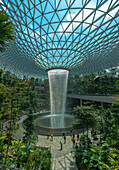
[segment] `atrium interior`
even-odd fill
[[[0,151],[0,168],[10,168],[10,166],[14,168],[41,170],[59,170],[64,169],[68,170],[72,169],[76,170],[109,169],[115,170],[119,168],[119,148],[118,144],[119,138],[119,126],[117,122],[119,121],[119,4],[118,0],[0,0],[0,101],[0,116],[1,120],[0,125],[0,146],[2,153]],[[41,159],[36,158],[39,154]],[[110,160],[113,159],[113,164]]]

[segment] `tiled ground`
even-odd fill
[[[53,137],[53,141],[51,141],[51,136],[48,140],[46,136],[43,136],[39,135],[38,137],[38,141],[36,145],[38,146],[42,146],[49,147],[51,148],[52,158],[52,170],[77,170],[74,159],[73,160],[74,154],[73,152],[71,154],[71,151],[73,151],[73,146],[73,142],[72,144],[71,138],[70,136],[66,136],[66,142],[64,145],[64,138],[61,136],[57,137]],[[63,148],[61,151],[60,148],[60,140],[63,144]]]
[[[37,146],[48,147],[50,148],[52,155],[52,170],[77,170],[77,168],[75,164],[74,156],[74,152],[70,152],[73,151],[73,144],[71,140],[71,138],[70,136],[66,136],[66,142],[64,145],[64,140],[63,136],[57,136],[59,137],[54,136],[53,139],[53,141],[51,141],[51,137],[50,136],[48,140],[47,137],[48,136],[44,136],[40,135],[38,137],[38,142],[36,144]],[[21,138],[22,134],[23,136],[24,128],[22,126],[22,122],[26,117],[26,115],[22,116],[20,121],[18,121],[19,125],[19,129],[17,133],[14,134],[15,138],[17,139]],[[63,148],[61,151],[60,148],[60,140],[63,144]]]

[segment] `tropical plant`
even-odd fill
[[[75,158],[76,156],[76,163],[79,169],[82,170],[82,169],[85,170],[93,170],[91,169],[95,170],[100,169],[98,170],[103,169],[102,167],[103,163],[101,159],[102,159],[102,158],[98,149],[94,148],[89,148],[89,147],[84,149],[84,146],[80,146],[77,150],[76,148]]]
[[[96,125],[96,115],[94,114],[94,110],[92,106],[78,106],[74,108],[74,113],[75,119],[73,123],[74,128],[82,128],[83,130],[83,135],[84,133],[85,128],[87,131],[87,138],[89,133],[89,128],[94,128]]]
[[[25,168],[27,170],[33,169],[34,170],[40,170],[38,169],[42,170],[44,169],[51,170],[51,155],[50,151],[43,151],[39,148],[37,146],[37,148],[30,144],[25,145],[23,141],[22,140],[20,141],[12,141],[12,146],[11,146],[13,154],[13,156],[12,165],[13,163],[18,166],[16,167],[19,168]]]
[[[9,40],[14,40],[13,33],[13,26],[12,22],[11,22],[9,17],[6,13],[5,11],[0,11],[0,50],[2,53],[5,49],[6,43],[7,45]]]
[[[118,170],[119,168],[119,150],[115,149],[116,148],[111,148],[109,152],[108,156],[107,160],[108,158],[108,164],[103,163],[105,164],[103,164],[103,168],[109,170],[107,169],[114,170]]]
[[[28,113],[27,117],[24,122],[25,129],[26,131],[25,130],[23,139],[25,143],[29,143],[30,144],[32,142],[34,133],[34,115],[32,114],[33,112],[32,108],[29,108],[29,115]]]
[[[103,118],[103,128],[104,130],[100,132],[99,130],[95,129],[95,131],[98,136],[101,140],[98,142],[99,141],[94,141],[94,138],[90,144],[87,143],[89,142],[82,142],[82,138],[83,139],[85,140],[85,136],[80,136],[80,145],[76,151],[76,162],[79,169],[84,169],[93,170],[91,169],[98,170],[96,169],[118,170],[119,168],[119,130],[117,121],[118,119],[118,113],[119,109],[118,108],[118,104],[113,104],[111,108],[112,109],[109,109],[99,108],[99,110],[95,110],[100,118],[99,120],[102,120]],[[95,143],[97,146],[99,147],[95,147]]]

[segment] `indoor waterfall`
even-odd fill
[[[50,104],[51,120],[51,127],[58,128],[64,128],[65,126],[64,119],[65,109],[66,99],[67,89],[68,75],[69,71],[61,69],[55,69],[57,70],[52,70],[48,71],[49,82],[50,94]]]

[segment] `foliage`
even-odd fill
[[[18,167],[19,167],[27,169],[43,169],[44,167],[50,170],[51,168],[51,156],[50,151],[46,151],[44,152],[34,146],[37,141],[37,137],[34,133],[34,121],[33,112],[34,112],[38,109],[39,111],[39,107],[43,105],[43,101],[39,94],[38,93],[35,88],[35,84],[37,83],[38,86],[38,79],[36,80],[32,78],[30,80],[26,79],[23,80],[18,78],[18,77],[8,71],[4,72],[1,68],[0,71],[0,120],[1,118],[0,125],[0,164],[9,165],[14,164]],[[16,124],[18,119],[19,119],[20,115],[24,113],[24,110],[27,115],[27,118],[25,123],[26,131],[24,138],[20,141],[14,139],[13,132],[16,128]]]
[[[12,141],[12,145],[11,146],[13,154],[13,155],[12,159],[11,164],[13,164],[17,165],[18,168],[22,168],[28,170],[32,169],[35,170],[39,170],[37,169],[41,170],[44,169],[51,170],[51,155],[50,151],[43,151],[39,148],[37,148],[30,144],[26,145],[23,141]]]
[[[94,169],[94,170],[98,169],[102,169],[103,162],[101,160],[101,156],[99,155],[99,151],[98,151],[94,148],[87,148],[85,147],[84,149],[84,146],[80,146],[76,151],[75,155],[76,157],[76,163],[79,169],[87,170],[91,170]]]
[[[102,169],[118,169],[119,167],[119,150],[114,148],[109,149],[110,145],[106,144],[108,143],[102,143],[104,144],[100,147],[95,147],[91,144],[90,143],[90,147],[87,147],[82,144],[79,146],[75,153],[76,163],[79,169],[88,170],[86,169],[90,170],[95,169],[93,170]]]
[[[87,130],[87,134],[88,136],[88,132],[89,128],[93,127],[92,128],[96,126],[96,115],[94,114],[94,110],[93,106],[84,106],[80,107],[78,106],[74,108],[75,122],[74,120],[73,125],[76,129],[78,128],[82,128],[83,130],[83,135],[84,133],[85,128]]]
[[[0,11],[0,50],[2,53],[5,49],[5,45],[8,44],[8,40],[14,40],[13,33],[13,25],[9,18],[9,17],[6,13],[5,11]]]
[[[108,164],[103,164],[103,167],[104,169],[117,170],[119,169],[119,150],[117,150],[114,148],[110,150],[108,155],[108,162],[109,162],[109,165]],[[109,166],[110,165],[110,166]]]
[[[119,90],[119,79],[115,76],[112,74],[107,75],[103,74],[102,73],[101,77],[99,72],[98,76],[94,75],[95,74],[90,74],[81,76],[76,74],[75,76],[70,76],[69,78],[68,85],[68,89],[73,91],[76,94],[94,94],[92,95],[97,94],[95,95],[100,94],[118,94]]]
[[[94,169],[95,170],[100,169],[115,170],[119,169],[119,124],[117,123],[119,110],[117,109],[119,108],[118,104],[113,104],[110,110],[108,107],[108,109],[100,108],[94,111],[97,112],[99,124],[100,125],[100,121],[102,126],[97,126],[98,128],[97,130],[95,126],[95,131],[96,135],[94,135],[95,138],[96,136],[98,140],[96,141],[92,138],[86,141],[86,135],[80,136],[80,146],[76,149],[75,153],[76,163],[79,169],[84,170],[90,170]],[[78,107],[74,109],[79,112],[77,113],[80,114],[81,114],[81,108]],[[81,117],[77,117],[82,120],[82,123],[84,121]],[[102,120],[103,116],[103,125],[101,121]],[[95,145],[96,143],[97,147]],[[103,127],[103,132],[102,130]],[[93,142],[88,142],[91,141]],[[99,118],[100,116],[100,120]]]
[[[24,136],[23,139],[25,143],[29,143],[29,145],[32,141],[34,136],[34,117],[32,113],[32,108],[30,108],[29,114],[27,116],[26,120],[24,122],[25,129],[26,131]]]

